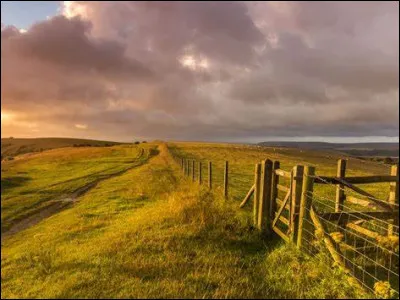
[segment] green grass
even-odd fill
[[[96,147],[68,148],[56,149],[34,154],[23,158],[12,161],[2,162],[1,179],[1,220],[2,232],[7,229],[14,223],[45,208],[52,203],[86,185],[100,179],[142,163],[147,160],[149,146],[130,146]],[[146,150],[142,154],[142,148]]]
[[[1,284],[2,298],[213,298],[357,298],[370,296],[349,282],[348,277],[328,264],[323,264],[319,258],[306,257],[291,246],[285,245],[280,240],[264,240],[253,228],[245,211],[238,210],[235,203],[223,200],[219,193],[210,192],[182,177],[178,166],[169,155],[164,145],[159,145],[160,154],[150,159],[148,163],[101,182],[86,194],[72,207],[51,217],[28,229],[8,238],[2,243]]]
[[[342,158],[348,159],[347,164],[346,176],[386,175],[390,175],[390,166],[368,161],[357,159],[334,152],[314,151],[285,148],[262,147],[226,144],[212,144],[183,142],[179,143],[170,143],[169,147],[172,154],[178,157],[184,157],[198,161],[202,161],[202,173],[203,181],[207,183],[208,177],[207,162],[212,160],[213,166],[213,186],[222,188],[223,184],[223,179],[224,161],[229,161],[229,192],[231,197],[237,201],[241,201],[254,182],[254,172],[255,164],[267,158],[274,160],[280,161],[281,169],[289,171],[296,165],[308,165],[316,167],[316,174],[322,176],[336,176],[337,168],[337,159]],[[378,198],[385,200],[389,193],[389,183],[380,183],[378,184],[364,184],[360,187],[364,189]],[[334,200],[336,187],[333,185],[314,185],[315,197],[325,198],[330,200]],[[284,178],[280,178],[280,184],[288,186],[288,180]],[[347,190],[348,195],[358,196],[354,192]],[[284,195],[281,191],[278,198],[283,199]],[[198,167],[196,163],[195,169],[197,174]]]

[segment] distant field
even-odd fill
[[[91,140],[85,139],[61,138],[28,138],[30,139],[22,138],[1,138],[1,152],[2,158],[11,157],[22,154],[34,152],[38,152],[50,149],[76,146],[74,147],[85,146],[100,146],[100,147],[117,145],[122,143],[106,141]]]
[[[337,160],[341,158],[347,159],[347,176],[384,175],[390,175],[390,166],[384,164],[371,161],[358,159],[344,154],[333,151],[304,150],[284,147],[273,147],[249,146],[230,144],[214,144],[182,142],[180,143],[169,143],[169,147],[172,153],[179,156],[203,161],[203,175],[204,181],[207,181],[207,161],[213,161],[213,182],[216,187],[222,187],[223,183],[223,173],[224,161],[229,161],[229,188],[232,198],[238,201],[242,200],[244,196],[252,185],[254,180],[254,165],[264,159],[278,160],[281,164],[281,169],[289,171],[297,164],[304,165],[310,165],[316,167],[317,175],[324,176],[332,176],[336,175],[337,169]],[[387,198],[389,191],[389,184],[364,184],[363,188],[377,197],[383,199]],[[328,186],[320,186],[320,189],[316,191],[322,196],[327,197],[334,197],[335,193],[334,187]]]
[[[312,150],[325,151],[327,150],[341,152],[353,156],[382,158],[387,157],[397,158],[398,162],[399,152],[399,143],[380,143],[376,142],[366,143],[336,143],[314,142],[262,142],[258,144],[262,146],[273,147],[285,147],[296,148],[306,150]]]

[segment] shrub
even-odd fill
[[[385,157],[383,161],[385,164],[393,164],[393,161],[391,157]]]

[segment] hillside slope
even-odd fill
[[[311,150],[337,151],[345,153],[356,156],[378,156],[399,157],[399,143],[379,143],[375,142],[367,143],[338,143],[316,142],[279,142],[272,141],[268,142],[262,142],[257,144],[261,146],[272,147],[285,147],[302,149]]]
[[[1,153],[2,157],[10,156],[14,156],[27,153],[34,152],[39,152],[45,150],[57,148],[77,146],[111,146],[121,144],[117,142],[104,141],[84,139],[64,138],[1,138]]]
[[[88,187],[100,180],[112,176],[146,161],[150,154],[151,146],[144,147],[136,145],[123,145],[125,146],[101,147],[89,147],[54,149],[22,157],[16,160],[2,162],[1,177],[1,232],[8,230],[13,225],[33,215],[53,207],[65,201],[72,201],[73,195],[81,193]]]
[[[2,297],[7,298],[234,298],[351,298],[369,296],[352,284],[344,274],[315,258],[306,257],[293,248],[277,240],[265,240],[251,227],[247,213],[238,211],[235,202],[225,201],[219,194],[200,187],[184,178],[165,145],[160,144],[160,153],[145,164],[132,169],[121,175],[103,181],[87,193],[72,207],[2,241],[1,280]]]

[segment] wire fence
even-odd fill
[[[347,196],[357,195],[355,191],[344,187],[337,183],[332,183],[317,175],[313,175],[313,180],[318,179],[320,184],[314,184],[313,192],[305,192],[305,196],[312,204],[306,208],[305,216],[313,217],[302,217],[303,225],[301,239],[301,249],[310,255],[319,257],[324,263],[331,263],[342,266],[359,284],[380,298],[399,298],[399,244],[398,203],[390,203],[394,211],[391,215],[386,211],[381,211],[379,204],[388,203],[388,199],[383,200],[378,198],[385,193],[380,192],[377,198],[370,194],[366,197],[372,205],[364,206],[347,200]],[[211,177],[212,189],[221,190],[227,189],[229,198],[242,201],[243,197],[247,194],[255,179],[254,166],[248,166],[230,161],[227,169],[224,161],[211,161],[211,173],[210,169],[210,161],[198,158],[187,153],[178,153],[171,151],[173,157],[186,175],[194,181],[199,182],[201,177],[201,184],[210,184],[210,173]],[[286,203],[287,209],[281,210],[279,220],[273,227],[288,237],[297,233],[291,215],[298,209],[293,207],[292,198]],[[281,203],[290,189],[293,178],[286,178],[280,175],[277,185],[287,188],[282,190],[275,186],[271,188],[276,190],[276,201]],[[336,196],[339,190],[346,196],[338,212]],[[387,216],[393,216],[397,211],[397,217],[392,218]],[[293,197],[295,190],[288,193]],[[381,185],[383,189],[387,184]],[[276,212],[271,212],[274,217]],[[246,207],[251,210],[251,206]]]
[[[208,185],[210,181],[209,163],[211,163],[211,181],[212,189],[224,191],[225,185],[225,177],[227,180],[227,190],[229,198],[236,201],[241,201],[253,183],[254,181],[254,168],[250,163],[247,167],[230,161],[228,163],[228,170],[225,172],[225,161],[212,161],[198,158],[188,155],[177,155],[174,151],[170,151],[176,163],[182,167],[182,172],[192,180],[196,182],[200,182],[200,173],[201,175],[201,184]]]
[[[313,256],[318,255],[339,264],[363,286],[380,298],[399,298],[399,226],[393,220],[380,218],[374,214],[355,209],[354,205],[350,207],[345,204],[340,212],[335,211],[335,201],[315,191],[304,194],[313,205],[305,207],[306,211],[305,216],[312,216],[303,218],[302,250]],[[330,184],[329,188],[336,189],[338,185]]]

